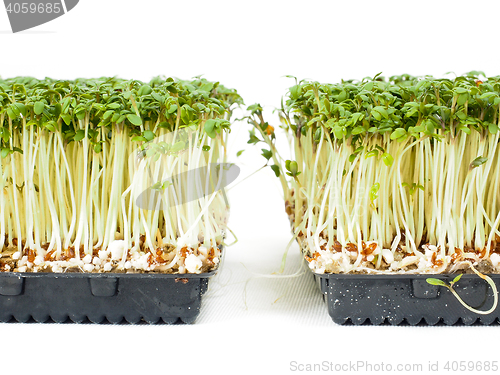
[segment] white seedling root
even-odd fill
[[[113,270],[150,271],[170,272],[174,269],[180,272],[200,273],[218,263],[228,217],[228,207],[220,189],[223,173],[219,173],[219,181],[213,181],[214,170],[202,174],[195,172],[200,168],[226,162],[227,132],[223,132],[213,139],[201,134],[204,122],[196,130],[171,133],[164,129],[156,129],[157,138],[146,146],[146,151],[161,142],[173,144],[180,141],[183,135],[186,146],[178,152],[159,153],[157,160],[153,154],[144,157],[137,142],[133,142],[124,124],[115,124],[110,139],[104,127],[99,138],[104,141],[102,152],[96,153],[86,136],[82,141],[64,145],[60,135],[26,127],[22,134],[14,132],[10,140],[11,146],[23,148],[23,154],[15,153],[0,161],[0,249],[18,263],[18,271],[38,271],[51,267],[52,271],[61,272],[68,267],[80,266],[86,272],[109,272]],[[178,176],[172,185],[158,190],[157,209],[138,205],[137,200],[142,193],[156,183],[171,180],[172,176]],[[88,116],[79,122],[79,127],[87,133],[90,125]],[[153,130],[154,124],[146,121],[143,128]],[[210,151],[202,150],[203,145],[210,146]],[[32,256],[36,260],[28,263]],[[2,113],[0,123],[5,119]]]
[[[284,192],[294,233],[306,255],[310,267],[317,273],[329,272],[338,273],[358,272],[379,273],[437,273],[463,269],[470,260],[476,265],[483,260],[488,260],[492,272],[500,272],[500,154],[498,145],[500,133],[485,135],[476,131],[467,134],[461,131],[454,139],[450,134],[437,131],[440,141],[423,136],[417,140],[409,138],[402,142],[391,141],[388,134],[369,137],[362,142],[363,149],[356,153],[350,139],[345,139],[341,145],[329,137],[322,137],[315,143],[311,128],[299,140],[291,138],[293,154],[301,172],[296,178],[288,179],[283,172],[280,177],[289,187]],[[392,156],[394,161],[388,165],[380,157],[382,153],[372,156],[367,152],[377,146]],[[471,169],[471,164],[479,155],[488,159],[485,163]],[[348,160],[353,153],[355,158]]]
[[[492,289],[494,299],[493,304],[491,308],[485,311],[479,310],[473,308],[463,301],[456,291],[452,287],[448,288],[461,304],[469,310],[475,313],[485,315],[492,313],[497,308],[498,302],[498,293],[496,285],[494,281],[488,276],[484,275],[477,271],[475,267],[469,262],[467,262],[469,266],[474,272],[477,275],[488,283]]]
[[[467,267],[469,261],[477,266],[484,259],[491,272],[500,272],[500,150],[499,146],[500,132],[491,134],[486,131],[459,132],[455,135],[436,129],[438,140],[422,134],[419,138],[406,138],[402,141],[390,140],[390,133],[367,136],[354,146],[352,137],[337,141],[323,124],[318,124],[315,135],[311,126],[300,137],[287,135],[293,156],[298,165],[299,174],[293,178],[286,177],[286,171],[282,165],[280,178],[294,236],[299,242],[311,269],[318,273],[436,273],[456,271]],[[270,137],[263,131],[257,120],[252,123],[273,152],[273,161],[278,165],[278,153]],[[484,163],[472,167],[471,163],[479,157],[486,158]],[[392,160],[383,160],[382,153],[390,155]],[[286,128],[290,126],[289,120],[282,117]]]

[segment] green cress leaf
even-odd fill
[[[60,103],[56,103],[55,102],[54,107],[52,111],[52,114],[55,118],[59,118],[62,112],[62,105],[61,107]]]
[[[138,126],[142,125],[142,121],[140,117],[135,114],[127,114],[126,117],[130,122],[132,124]]]
[[[81,129],[79,130],[75,133],[75,134],[74,138],[73,138],[75,142],[81,141],[85,136],[85,131]]]
[[[175,85],[173,84],[166,87],[166,89],[170,92],[174,94],[178,93],[178,91]]]
[[[363,87],[363,90],[370,91],[372,91],[374,87],[374,82],[370,82],[366,83]]]
[[[389,167],[390,166],[392,165],[394,161],[393,157],[389,154],[387,153],[383,153],[382,155],[382,159],[385,165]]]
[[[290,175],[288,176],[294,177],[298,176],[301,172],[298,172],[298,165],[296,161],[293,161],[287,160],[286,167],[286,169],[290,172],[286,174]]]
[[[281,173],[280,170],[279,166],[277,165],[272,165],[271,168],[274,172],[277,178],[278,177],[279,177]]]
[[[262,149],[262,156],[268,160],[272,157],[272,151],[264,149]]]
[[[252,115],[256,113],[261,113],[263,110],[262,106],[260,104],[256,103],[256,104],[251,105],[247,107],[247,111],[250,111]]]
[[[141,86],[138,92],[138,95],[141,96],[148,95],[152,92],[152,88],[148,85],[144,85],[142,86]]]
[[[416,91],[419,91],[423,86],[424,88],[427,87],[429,84],[429,82],[424,79],[423,79],[419,81],[415,87]]]
[[[470,166],[471,168],[475,168],[480,166],[484,164],[488,159],[489,158],[483,157],[478,157],[471,162]]]
[[[246,142],[249,144],[255,144],[261,142],[261,140],[257,137],[252,129],[249,133],[249,140]]]
[[[57,123],[54,121],[53,120],[43,123],[43,127],[48,130],[52,132],[54,132],[56,131]]]
[[[246,150],[241,150],[237,152],[236,156],[238,157],[242,155],[242,153]]]
[[[155,136],[154,132],[150,131],[151,130],[147,130],[143,132],[143,137],[148,141],[152,141],[155,137]]]
[[[70,124],[72,120],[71,115],[67,114],[61,114],[61,117],[66,125],[69,125]]]
[[[19,103],[12,103],[7,109],[7,113],[10,119],[14,120],[19,117],[20,117],[21,113],[21,109],[25,106]]]
[[[45,104],[42,102],[39,101],[34,104],[34,112],[37,116],[38,115],[42,114],[45,107]]]
[[[85,118],[86,114],[85,110],[80,110],[78,113],[77,111],[75,115],[78,120],[83,120]]]
[[[140,135],[133,127],[145,125],[147,127],[163,128],[173,131],[180,126],[174,115],[180,106],[185,106],[185,119],[189,118],[188,126],[196,128],[203,119],[203,113],[208,113],[218,122],[214,129],[217,134],[230,130],[230,123],[226,119],[230,113],[230,108],[233,103],[243,103],[235,90],[225,88],[220,84],[197,78],[191,81],[157,78],[148,83],[143,83],[137,80],[129,81],[116,78],[80,79],[73,81],[60,81],[49,79],[39,80],[32,78],[21,77],[14,79],[0,79],[0,111],[6,114],[0,128],[5,127],[11,118],[13,129],[17,131],[21,123],[54,132],[61,132],[62,139],[69,141],[83,139],[81,130],[88,131],[90,146],[99,153],[105,148],[100,142],[108,142],[116,128],[115,124],[120,125],[119,129],[129,129],[130,137],[142,142],[152,139],[153,134],[147,131]],[[0,131],[0,136],[8,142],[8,132]]]
[[[461,94],[458,96],[457,105],[459,105],[460,106],[465,104],[469,98],[469,94],[467,93],[463,94]]]
[[[380,106],[378,106],[373,108],[371,113],[374,118],[379,121],[383,118],[388,119],[388,115],[387,111],[384,107]]]
[[[136,136],[131,138],[131,141],[136,142],[145,142],[148,140],[145,137],[141,136]]]
[[[107,120],[108,119],[114,114],[114,111],[112,110],[107,110],[103,115],[103,119]]]
[[[358,126],[354,128],[351,133],[353,135],[357,135],[362,133],[366,131],[365,130],[363,127],[359,126]]]
[[[337,139],[343,139],[344,135],[344,130],[339,126],[335,126],[333,129],[334,134]]]
[[[160,182],[158,182],[154,184],[150,187],[153,190],[164,190],[162,189],[163,187],[161,182]]]
[[[458,94],[464,94],[468,93],[468,90],[462,87],[455,87],[453,91]]]
[[[457,127],[457,130],[463,131],[465,133],[470,135],[471,133],[471,131],[469,127],[465,126],[461,126]]]
[[[18,112],[17,116],[23,115],[21,116],[26,117],[27,111],[26,106],[22,103],[13,103],[12,105],[13,109],[14,107],[17,114]]]
[[[121,116],[119,112],[115,112],[111,118],[111,122],[114,123],[118,123],[118,119],[119,120]]]
[[[395,140],[399,139],[403,137],[407,134],[405,129],[401,128],[398,128],[393,131],[390,137],[391,140]]]
[[[11,135],[10,134],[9,130],[6,128],[1,128],[0,126],[0,133],[3,140],[6,144],[9,140]]]
[[[371,188],[369,194],[371,202],[378,198],[378,192],[380,188],[380,184],[378,183],[374,183]]]
[[[301,88],[301,86],[299,85],[295,85],[290,88],[290,98],[294,100],[298,99],[300,94]],[[250,106],[249,109],[247,110],[250,110]]]
[[[482,125],[492,134],[498,131],[497,119],[500,117],[497,105],[500,105],[500,85],[498,77],[489,78],[480,82],[472,76],[464,76],[453,79],[435,79],[429,76],[419,78],[404,75],[391,77],[388,82],[381,77],[375,81],[344,81],[338,84],[319,84],[315,82],[301,82],[299,91],[298,86],[290,89],[285,112],[293,113],[294,118],[301,119],[300,134],[305,135],[310,127],[321,123],[340,144],[350,136],[356,136],[355,142],[362,142],[365,137],[391,132],[392,140],[402,141],[408,137],[417,138],[428,136],[436,138],[441,129],[446,132],[450,130],[451,118],[457,117],[456,129],[467,133]],[[335,116],[327,119],[321,113],[328,109],[328,105]],[[288,126],[296,127],[293,120]]]
[[[185,142],[181,141],[178,142],[177,142],[170,148],[170,152],[175,153],[180,151],[184,149],[186,145]]]
[[[10,149],[6,148],[2,148],[0,154],[1,158],[3,159],[7,157],[10,153]]]
[[[363,113],[357,112],[359,113],[354,113],[351,117],[352,124],[353,126],[357,124],[358,122],[362,121],[365,115]]]
[[[212,119],[210,119],[205,122],[204,129],[208,136],[213,139],[217,136],[215,127],[216,125],[216,120]]]
[[[171,105],[167,111],[168,114],[172,114],[177,111],[178,107],[178,106],[174,104],[175,105]]]
[[[122,106],[118,103],[111,103],[106,106],[109,109],[113,110],[120,109]]]
[[[491,134],[495,134],[497,133],[499,129],[497,125],[492,123],[489,123],[488,125],[488,129]]]
[[[460,280],[463,275],[464,274],[460,274],[454,278],[451,284],[452,284],[452,285],[456,283]]]
[[[448,287],[448,285],[443,281],[439,279],[433,278],[427,278],[426,281],[428,284],[437,286],[441,286]]]
[[[161,103],[165,102],[164,101],[164,97],[158,93],[156,92],[152,92],[151,95],[154,99]]]

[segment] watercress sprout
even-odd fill
[[[224,178],[212,166],[226,161],[226,150],[233,106],[244,102],[236,91],[199,77],[191,80],[157,77],[148,82],[105,77],[94,79],[59,80],[18,77],[0,80],[0,226],[0,251],[10,254],[14,251],[20,256],[16,270],[42,270],[50,263],[55,271],[63,264],[68,267],[70,259],[84,270],[110,270],[104,263],[124,269],[126,262],[143,271],[159,270],[167,272],[200,272],[202,267],[214,266],[227,228],[227,199],[218,188],[205,195],[199,193],[209,190],[212,174]],[[137,203],[142,195],[155,200],[163,209],[144,207]],[[197,261],[184,262],[190,254],[204,261],[200,268]],[[87,262],[88,258],[98,257],[100,251],[103,261]],[[169,182],[172,175],[179,176],[174,182]]]
[[[468,260],[489,262],[496,272],[500,270],[500,213],[500,77],[485,77],[481,72],[472,72],[454,78],[414,77],[407,74],[385,78],[381,75],[361,80],[345,80],[339,83],[325,83],[295,80],[279,110],[279,116],[290,145],[291,157],[282,158],[276,147],[276,132],[265,132],[269,125],[264,119],[262,106],[256,104],[249,107],[248,121],[251,126],[249,144],[264,143],[268,146],[263,155],[281,183],[292,230],[312,268],[317,272],[356,272],[383,273],[401,271],[425,273],[452,272]]]

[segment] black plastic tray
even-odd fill
[[[81,322],[88,320],[95,323],[109,322],[114,323],[128,322],[133,324],[145,321],[151,324],[162,322],[172,324],[180,320],[185,323],[193,323],[199,314],[202,296],[208,288],[208,281],[218,270],[209,273],[199,274],[137,274],[103,273],[99,274],[83,273],[0,273],[0,322],[26,322],[32,319],[38,322],[54,321],[59,323],[68,321]]]
[[[327,304],[329,313],[335,323],[340,324],[390,324],[395,325],[407,323],[411,325],[423,324],[428,325],[435,325],[441,322],[447,325],[460,324],[470,325],[477,322],[487,326],[500,321],[500,307],[496,308],[491,314],[483,315],[474,313],[463,307],[446,287],[427,284],[426,279],[430,277],[444,280],[449,282],[457,275],[367,275],[345,274],[313,274]],[[493,305],[493,291],[487,283],[474,274],[465,274],[453,287],[465,302],[476,309],[487,310]],[[500,275],[490,275],[500,291]]]

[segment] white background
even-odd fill
[[[325,82],[383,74],[442,75],[450,70],[459,74],[472,70],[484,70],[488,76],[500,74],[497,19],[500,7],[497,1],[352,1],[225,1],[81,0],[77,7],[63,17],[29,31],[12,35],[6,14],[0,7],[0,75],[5,78],[20,75],[61,78],[92,77],[107,75],[148,80],[156,75],[174,76],[186,79],[200,74],[239,90],[247,105],[259,101],[268,111],[268,118],[275,123],[277,117],[271,113],[293,81],[282,76],[289,74]],[[368,361],[374,364],[422,364],[426,374],[429,362],[440,361],[441,371],[447,360],[498,360],[497,327],[373,327],[337,326],[330,320],[320,294],[309,275],[298,278],[266,277],[279,269],[281,257],[290,237],[284,206],[276,179],[270,170],[263,170],[231,190],[232,216],[230,223],[240,241],[228,250],[223,268],[205,298],[197,324],[188,326],[37,324],[0,324],[1,373],[61,373],[88,372],[185,374],[198,373],[289,373],[291,360],[301,363]],[[261,166],[264,160],[257,149],[245,152],[238,162],[244,176]],[[233,154],[246,145],[247,129],[243,122],[233,129]],[[297,246],[292,246],[285,274],[293,274],[300,266]]]

